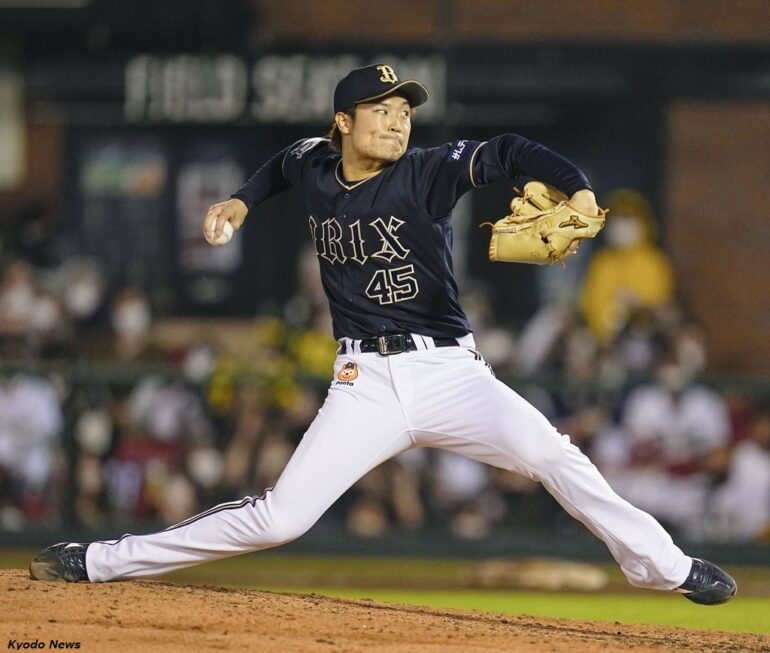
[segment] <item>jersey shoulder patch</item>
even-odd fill
[[[307,153],[314,149],[317,146],[322,143],[327,143],[330,141],[326,138],[320,137],[311,138],[300,140],[291,148],[287,154],[287,157],[293,157],[299,160]]]
[[[469,146],[470,140],[466,139],[457,140],[450,144],[449,145],[445,161],[449,162],[454,161],[459,161],[469,155],[472,148]]]
[[[328,152],[332,149],[328,147],[330,140],[322,137],[311,138],[303,139],[290,146],[284,155],[281,166],[282,173],[285,177],[296,181],[296,177],[300,174],[307,162],[303,159],[309,153],[316,150],[322,151],[325,145]]]
[[[470,156],[479,143],[469,139],[462,139],[425,150],[417,148],[408,152],[407,156],[414,158],[423,157],[438,162],[451,163],[463,160]]]

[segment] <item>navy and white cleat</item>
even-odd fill
[[[737,584],[732,577],[717,566],[703,559],[694,558],[689,575],[683,584],[675,589],[688,599],[698,604],[705,605],[717,605],[727,602],[735,596],[737,591]]]
[[[78,582],[89,580],[86,569],[85,556],[88,544],[62,542],[51,546],[47,548],[34,557],[30,564],[29,571],[31,580]]]

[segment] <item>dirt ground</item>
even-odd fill
[[[376,651],[390,653],[512,651],[520,653],[560,652],[569,653],[627,651],[642,652],[685,651],[711,652],[770,651],[770,636],[576,621],[399,606],[308,595],[285,595],[259,591],[180,585],[157,581],[139,581],[105,584],[67,584],[30,581],[25,570],[0,570],[0,648],[7,650],[73,650],[103,652],[197,651],[318,652]]]

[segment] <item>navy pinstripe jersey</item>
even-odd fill
[[[322,283],[330,304],[335,337],[366,338],[386,334],[411,332],[435,337],[459,337],[472,331],[458,300],[458,289],[453,275],[451,211],[460,197],[468,190],[502,179],[523,175],[541,179],[564,191],[568,195],[591,185],[575,166],[543,146],[511,133],[485,142],[460,140],[429,149],[414,148],[370,179],[354,182],[344,180],[340,154],[324,138],[304,139],[283,150],[257,172],[234,196],[244,201],[249,208],[279,192],[294,186],[302,191],[307,212],[309,229],[321,267]]]

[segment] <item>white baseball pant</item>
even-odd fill
[[[692,564],[657,521],[617,495],[586,456],[518,394],[496,379],[479,354],[474,351],[472,335],[459,339],[462,346],[436,348],[430,338],[414,335],[419,350],[388,356],[360,352],[357,341],[345,340],[347,354],[338,355],[328,396],[274,487],[262,495],[221,504],[161,532],[144,535],[126,535],[117,540],[90,543],[85,557],[91,582],[144,577],[169,572],[199,563],[278,546],[303,535],[355,481],[383,462],[412,447],[433,447],[447,450],[538,480],[568,512],[604,542],[632,585],[655,589],[672,589],[683,583]]]

